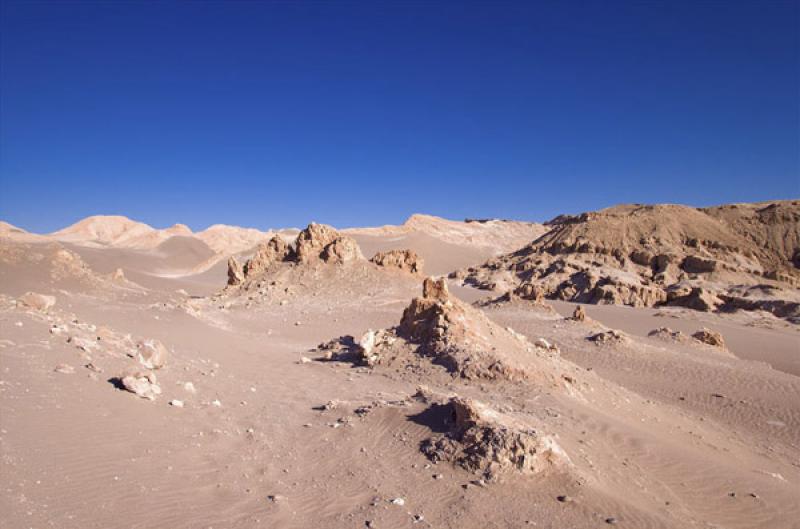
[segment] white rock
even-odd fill
[[[184,402],[180,400],[176,399],[174,399],[170,401],[169,404],[174,407],[183,408],[184,406]]]
[[[161,394],[161,389],[153,372],[137,372],[122,377],[121,382],[124,388],[142,398],[150,400],[154,400],[157,396]]]
[[[28,292],[19,298],[18,297],[18,302],[27,307],[40,311],[46,311],[51,308],[56,304],[56,298],[53,296],[49,296],[32,292]]]
[[[165,346],[159,340],[146,340],[137,344],[138,353],[137,357],[140,363],[145,367],[149,369],[158,369],[164,366],[166,363],[168,352]]]

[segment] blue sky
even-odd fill
[[[411,213],[424,212],[452,218],[497,217],[536,220],[628,202],[674,202],[696,205],[800,197],[800,5],[797,1],[585,2],[88,2],[3,1],[0,25],[0,218],[36,232],[50,231],[92,214],[121,214],[162,227],[181,221],[198,230],[217,222],[265,228],[305,224],[312,220],[343,226],[400,223]]]

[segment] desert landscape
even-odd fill
[[[800,0],[671,1],[145,0],[0,0],[0,529],[800,529]]]
[[[449,220],[419,213],[400,225],[339,229],[320,223],[265,231],[217,224],[197,233],[180,224],[162,230],[121,216],[93,216],[49,234],[34,234],[4,222],[0,226],[0,526],[11,528],[173,528],[524,528],[800,528],[800,200],[785,200],[699,208],[677,205],[620,205],[539,223],[493,219]]]

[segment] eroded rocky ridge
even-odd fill
[[[675,205],[625,205],[574,216],[561,216],[549,222],[550,231],[518,251],[495,258],[478,267],[458,271],[451,275],[480,288],[510,292],[526,299],[547,298],[589,303],[620,304],[635,306],[677,305],[699,310],[764,310],[791,321],[800,322],[800,271],[797,258],[800,235],[800,201],[785,201],[771,203],[735,205],[701,209]]]

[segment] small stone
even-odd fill
[[[405,505],[405,501],[403,498],[399,497],[398,497],[391,500],[389,502],[395,505],[401,506]]]
[[[101,373],[103,372],[102,368],[101,368],[90,362],[84,366],[91,371],[95,372],[96,373]]]
[[[222,405],[221,401],[217,399],[211,402],[212,405],[217,407],[221,407]]]
[[[196,389],[192,382],[187,382],[183,384],[183,386],[184,390],[190,393],[196,393]]]
[[[617,523],[617,519],[613,517],[609,517],[605,519],[605,523],[612,525]]]
[[[567,495],[560,495],[556,497],[558,501],[564,503],[571,502],[572,500],[572,498]]]
[[[310,358],[303,356],[302,355],[299,361],[300,364],[307,364],[312,362],[312,360]]]
[[[169,402],[169,403],[171,406],[179,408],[183,408],[184,406],[184,402],[180,400],[176,399],[174,399]]]
[[[66,374],[74,374],[75,370],[73,366],[66,364],[60,364],[55,367],[54,371],[59,373]]]

